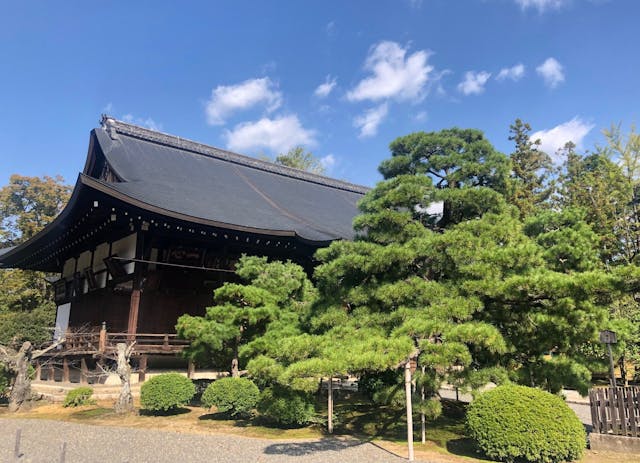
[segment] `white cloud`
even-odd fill
[[[418,122],[422,122],[426,121],[428,117],[428,113],[425,111],[420,111],[413,116],[414,121]]]
[[[321,166],[327,171],[331,171],[334,166],[336,165],[337,161],[337,160],[333,154],[329,154],[319,159],[321,160],[319,160]]]
[[[594,124],[587,122],[576,116],[572,119],[548,130],[537,131],[530,136],[531,140],[541,139],[541,150],[545,152],[553,158],[558,150],[563,147],[569,141],[573,142],[575,145],[580,146],[585,136],[594,128]]]
[[[335,21],[331,21],[326,24],[325,29],[327,36],[331,37],[335,35],[336,31],[336,25]]]
[[[563,67],[555,58],[549,56],[542,64],[536,68],[536,72],[544,79],[546,85],[551,88],[555,88],[560,83],[564,82],[565,78]]]
[[[524,10],[530,8],[536,8],[541,14],[547,10],[555,9],[559,9],[566,5],[570,3],[571,0],[514,0]]]
[[[336,78],[332,78],[329,74],[325,80],[325,82],[321,84],[316,88],[314,92],[315,96],[320,98],[324,98],[328,96],[336,86],[337,82]]]
[[[496,77],[496,80],[501,81],[508,79],[515,81],[519,80],[524,76],[525,72],[525,67],[521,62],[509,68],[505,68],[501,69]]]
[[[352,90],[347,93],[347,100],[352,101],[362,101],[366,100],[377,101],[388,99],[393,99],[397,101],[411,101],[416,102],[422,100],[425,95],[426,85],[433,67],[427,64],[430,53],[424,50],[417,51],[407,56],[407,49],[401,47],[397,42],[383,41],[371,47],[363,68],[371,72],[370,76],[363,79]]]
[[[136,117],[131,114],[126,114],[122,116],[122,120],[125,122],[136,125],[141,126],[148,128],[152,130],[158,131],[162,130],[162,125],[157,123],[151,118],[144,118]]]
[[[359,116],[354,119],[354,126],[360,130],[359,138],[365,138],[377,135],[378,126],[388,114],[388,105],[386,102],[367,111],[360,116]]]
[[[262,148],[279,153],[285,152],[294,146],[303,145],[310,146],[315,145],[315,132],[304,128],[295,114],[272,119],[264,118],[254,122],[247,122],[236,125],[232,130],[226,130],[224,135],[229,149],[237,151],[245,151]]]
[[[277,90],[277,86],[267,77],[263,78],[250,79],[236,85],[225,86],[221,85],[212,90],[212,95],[206,106],[206,110],[207,120],[210,125],[223,125],[227,117],[236,111],[250,108],[259,105],[264,105],[269,112],[278,108],[282,103],[282,96],[281,92]]]
[[[492,74],[484,71],[477,72],[473,71],[469,71],[465,73],[465,77],[463,81],[459,83],[457,87],[459,91],[465,95],[480,94],[484,92],[484,87],[491,75]]]

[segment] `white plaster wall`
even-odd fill
[[[125,258],[135,258],[136,240],[136,232],[112,243],[112,255],[116,254],[120,257]],[[134,263],[130,263],[124,266],[126,273],[133,273],[134,269]]]

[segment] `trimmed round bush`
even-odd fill
[[[203,394],[201,400],[204,407],[209,408],[215,406],[219,412],[228,413],[232,416],[243,415],[249,415],[256,406],[260,396],[259,388],[250,380],[246,378],[237,378],[227,377],[215,381],[209,385]]]
[[[63,407],[76,407],[85,405],[89,405],[95,403],[91,398],[93,394],[93,388],[84,386],[70,390],[66,395],[65,399],[63,403]]]
[[[177,373],[167,373],[153,377],[142,385],[141,390],[141,402],[142,408],[157,412],[163,411],[165,412],[174,410],[187,404],[195,394],[195,386],[191,380]]]
[[[280,426],[287,427],[293,427],[306,425],[314,419],[315,415],[314,405],[308,394],[277,386],[265,389],[262,393],[258,405],[258,410],[262,416]]]
[[[552,463],[577,460],[582,456],[586,443],[586,435],[582,424],[575,414],[560,397],[538,389],[515,385],[503,385],[482,394],[470,404],[467,413],[467,428],[469,435],[489,457],[502,461],[513,462]]]

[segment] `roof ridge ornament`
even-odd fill
[[[116,119],[106,114],[102,114],[100,123],[103,128],[107,133],[112,140],[119,140],[119,137],[117,133],[116,123]]]
[[[103,127],[112,139],[118,139],[118,134],[128,136],[210,157],[285,176],[347,191],[363,194],[367,193],[370,188],[297,169],[272,163],[222,149],[176,136],[153,130],[118,120],[110,116],[103,115],[101,123]]]

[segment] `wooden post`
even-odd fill
[[[333,378],[334,377],[330,376],[328,382],[328,427],[327,429],[329,433],[333,433]]]
[[[99,335],[99,345],[98,349],[100,353],[104,353],[106,349],[107,334],[106,327],[106,322],[102,321],[101,329]]]
[[[87,384],[88,382],[88,369],[86,361],[85,357],[81,358],[81,368],[80,383],[83,384]]]
[[[411,391],[412,387],[411,361],[408,359],[405,365],[405,383],[406,405],[407,434],[408,454],[408,461],[414,461],[413,431],[412,401]]]
[[[134,287],[131,294],[130,301],[130,306],[128,324],[127,332],[129,335],[127,340],[131,341],[135,340],[135,336],[137,332],[138,318],[139,309],[140,301],[140,292],[141,294],[140,288]],[[134,286],[136,286],[136,282],[134,278]]]
[[[68,360],[66,356],[63,359],[63,374],[62,381],[66,383],[70,382],[69,373],[69,369]]]
[[[194,361],[190,359],[188,362],[188,366],[187,375],[189,379],[192,379],[195,372],[195,365]]]
[[[139,366],[138,381],[141,383],[145,381],[146,380],[147,360],[147,355],[141,355],[139,361]]]
[[[41,364],[39,360],[36,360],[35,365],[35,378],[33,378],[37,381],[40,381],[41,379]]]
[[[51,360],[49,362],[48,369],[47,380],[50,381],[55,381],[55,372],[53,364]]]
[[[162,349],[165,350],[169,350],[169,338],[168,334],[164,334],[163,343]]]

